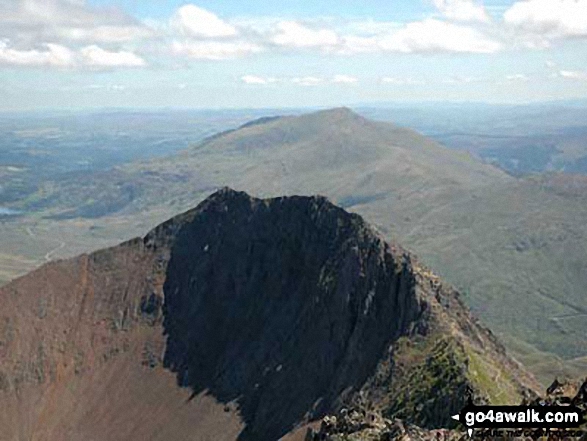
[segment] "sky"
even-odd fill
[[[400,102],[465,102],[520,103],[587,98],[587,0],[303,0],[293,1],[235,0],[187,2],[151,0],[0,0],[0,111],[58,109],[131,108],[210,108],[313,107]]]

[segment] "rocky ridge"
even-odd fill
[[[456,429],[438,429],[426,430],[414,425],[406,424],[400,420],[392,420],[384,418],[380,415],[355,409],[351,410],[344,408],[336,415],[331,415],[324,417],[318,429],[309,428],[306,433],[305,441],[385,441],[393,440],[402,441],[458,441],[471,439],[464,431]],[[566,380],[560,382],[556,379],[548,388],[543,396],[529,401],[524,400],[519,404],[534,405],[567,405],[571,404],[578,407],[583,413],[584,419],[587,415],[587,380],[582,382]],[[544,441],[560,439],[554,430],[552,436],[540,438]],[[585,434],[580,439],[587,439],[587,428],[583,428]]]
[[[0,440],[34,439],[47,440],[76,439],[101,440],[186,439],[275,440],[345,408],[379,417],[380,421],[401,419],[409,430],[416,425],[428,429],[451,427],[450,415],[460,409],[469,394],[479,402],[508,403],[536,399],[537,383],[506,352],[490,331],[480,325],[460,302],[459,295],[398,245],[390,245],[358,215],[350,214],[321,197],[288,197],[260,200],[230,189],[221,189],[193,209],[162,224],[141,239],[134,239],[117,247],[50,264],[0,289],[0,404],[5,411],[0,418]]]

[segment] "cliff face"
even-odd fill
[[[533,380],[507,356],[499,343],[472,319],[454,292],[401,248],[388,245],[359,216],[348,213],[321,197],[293,197],[262,200],[224,188],[194,209],[159,226],[144,238],[76,259],[50,264],[0,290],[0,406],[6,410],[0,420],[0,439],[87,440],[200,439],[272,440],[346,406],[429,427],[450,425],[449,415],[460,408],[468,392],[479,400],[497,402],[532,397]]]
[[[242,436],[251,439],[275,439],[307,415],[319,415],[338,404],[350,389],[360,387],[373,371],[391,342],[408,332],[420,314],[420,305],[416,298],[414,277],[404,255],[394,256],[389,249],[358,216],[348,214],[323,198],[287,198],[265,201],[252,199],[243,193],[222,192],[209,199],[204,212],[182,228],[172,249],[165,284],[165,329],[168,335],[165,364],[178,374],[179,383],[189,385],[196,393],[207,390],[224,403],[237,400],[248,430]]]

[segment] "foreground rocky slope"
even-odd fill
[[[391,440],[406,441],[463,441],[471,438],[463,430],[438,429],[426,430],[414,425],[406,424],[399,420],[392,420],[384,418],[379,414],[358,409],[343,409],[336,415],[325,416],[318,428],[310,427],[306,429],[304,441],[387,441]],[[538,405],[567,405],[571,404],[582,410],[583,415],[587,415],[587,380],[583,382],[573,381],[561,381],[555,380],[546,391],[543,397],[536,398],[530,401],[524,400],[523,404]],[[563,438],[554,430],[549,438],[545,437],[540,439],[557,440]],[[583,428],[583,435],[573,439],[587,440],[587,428]],[[301,439],[301,430],[296,438]]]
[[[321,197],[292,197],[261,200],[226,188],[210,196],[195,209],[165,222],[146,236],[97,253],[50,264],[0,289],[0,428],[0,440],[75,440],[277,440],[346,407],[429,428],[450,427],[450,415],[459,410],[470,393],[481,402],[514,403],[535,398],[536,383],[506,352],[489,331],[473,320],[456,293],[402,248],[389,245],[357,215],[350,214]]]

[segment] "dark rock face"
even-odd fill
[[[454,291],[408,253],[387,244],[359,216],[347,213],[321,197],[292,197],[262,200],[227,189],[214,193],[199,206],[158,226],[143,239],[137,238],[113,248],[48,265],[0,289],[0,439],[144,441],[193,440],[240,441],[300,441],[299,434],[310,425],[314,430],[324,415],[340,415],[337,423],[326,424],[318,439],[341,440],[338,435],[356,431],[372,441],[372,429],[390,439],[420,439],[421,428],[446,428],[455,409],[459,409],[466,389],[483,401],[495,395],[492,384],[514,404],[521,395],[532,400],[533,382],[490,333],[472,318]],[[576,396],[584,398],[586,388],[582,387]]]
[[[389,248],[358,216],[350,214],[319,197],[299,197],[259,200],[231,190],[223,190],[209,198],[179,230],[171,250],[165,284],[164,328],[168,338],[164,364],[176,373],[180,384],[191,387],[195,394],[206,390],[223,403],[236,401],[247,428],[240,435],[241,440],[278,439],[305,417],[316,418],[333,409],[345,396],[361,387],[382,359],[391,342],[408,332],[420,313],[409,258],[402,255],[394,256]]]

